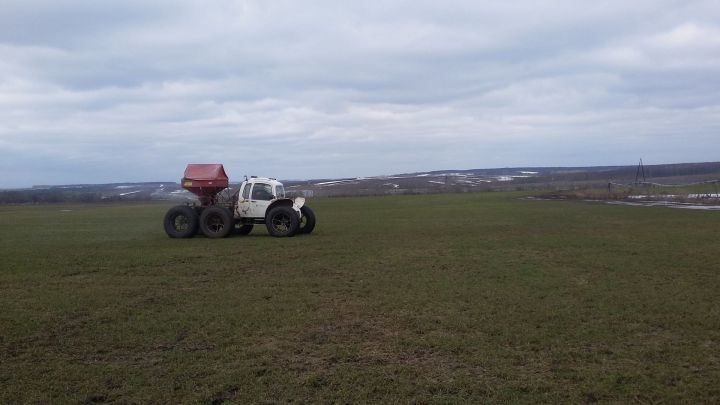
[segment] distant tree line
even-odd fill
[[[55,203],[87,203],[100,202],[123,201],[147,201],[151,199],[148,195],[134,196],[103,196],[103,194],[98,192],[74,191],[61,190],[57,189],[23,189],[21,190],[6,190],[0,191],[0,204],[32,204]]]

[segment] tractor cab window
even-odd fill
[[[248,200],[250,197],[250,191],[252,184],[248,183],[246,183],[243,189],[242,193],[242,197],[244,200]]]
[[[272,194],[272,189],[271,185],[263,183],[255,183],[252,190],[252,200],[271,200],[273,195]]]
[[[285,198],[285,191],[283,185],[276,185],[276,197],[279,198]]]

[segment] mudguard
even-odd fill
[[[302,217],[302,214],[300,208],[304,205],[305,199],[301,197],[298,197],[293,200],[289,198],[284,198],[278,199],[272,202],[267,208],[266,212],[268,212],[274,207],[280,205],[286,205],[292,207],[294,211],[298,214],[299,217]]]

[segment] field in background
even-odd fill
[[[222,240],[166,238],[161,223],[167,204],[1,206],[0,220],[0,403],[115,402],[357,402],[380,401],[425,402],[631,402],[720,402],[720,278],[718,256],[720,213],[568,202],[518,200],[513,193],[458,194],[309,200],[319,219],[315,234],[286,239],[270,238],[264,229]]]
[[[561,188],[553,190],[545,190],[536,194],[542,198],[578,200],[632,201],[657,201],[678,202],[705,205],[720,205],[720,181],[686,185],[638,184],[621,184],[589,185]]]

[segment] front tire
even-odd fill
[[[197,233],[199,220],[196,212],[192,207],[180,205],[169,209],[164,218],[164,228],[167,235],[172,238],[188,238],[192,237]]]
[[[294,235],[298,231],[299,221],[297,213],[291,208],[287,206],[279,206],[274,208],[273,208],[267,213],[265,221],[269,234],[275,237],[289,237]]]
[[[302,206],[301,209],[302,216],[300,219],[298,233],[303,234],[310,234],[314,230],[316,222],[316,218],[314,212],[310,208],[306,206]]]
[[[204,235],[209,238],[222,238],[227,236],[234,227],[233,219],[229,209],[221,207],[211,206],[204,209],[200,217],[200,227]]]

